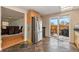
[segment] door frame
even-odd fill
[[[59,32],[59,20],[61,17],[65,16],[69,17],[70,21],[69,19],[69,40],[71,39],[71,25],[70,27],[71,23],[71,19],[69,15],[62,15],[58,16],[54,16],[56,17],[51,16],[49,19],[49,35],[51,38],[51,29],[50,31],[51,25],[50,20],[53,18],[57,18],[58,20],[58,27],[57,32]],[[58,34],[58,39],[59,37],[59,33]],[[69,41],[69,42],[70,42],[71,41]]]

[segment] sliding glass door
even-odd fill
[[[50,22],[51,26],[50,29],[51,35],[52,37],[56,37],[60,40],[70,39],[69,38],[69,25],[70,21],[69,17],[65,16],[63,16],[59,18],[51,18]]]

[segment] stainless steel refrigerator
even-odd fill
[[[40,17],[32,17],[32,40],[33,44],[37,43],[38,42],[41,40],[42,40],[42,21]]]

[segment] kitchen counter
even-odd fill
[[[2,35],[2,44],[1,45],[2,49],[6,49],[7,48],[15,45],[20,43],[24,41],[24,37],[23,33],[19,33],[19,34],[7,35]]]
[[[4,37],[8,37],[20,35],[22,34],[23,36],[23,33],[19,33],[17,34],[6,35],[2,35],[1,37],[3,38]]]

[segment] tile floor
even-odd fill
[[[78,52],[79,50],[75,47],[73,46],[75,45],[70,44],[68,39],[65,39],[61,38],[61,40],[58,40],[58,39],[54,37],[49,37],[51,38],[45,38],[41,41],[36,44],[32,45],[33,46],[28,46],[25,44],[22,46],[23,43],[16,45],[12,47],[8,48],[2,51],[5,52]]]

